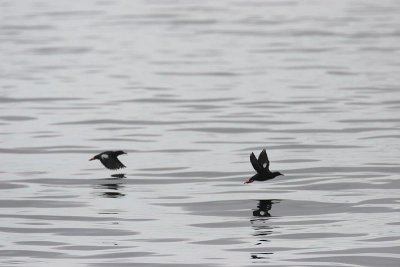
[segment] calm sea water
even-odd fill
[[[396,0],[286,1],[143,1],[20,1],[2,0],[0,4],[0,153],[0,266],[47,266],[202,266],[400,266],[400,181],[399,177],[400,99],[400,2]],[[267,150],[273,171],[280,171],[286,175],[264,183],[242,184],[254,172],[249,162],[249,155],[253,150],[257,155],[264,146]],[[129,153],[119,158],[128,167],[119,173],[107,170],[98,162],[88,161],[94,154],[111,149],[122,149]]]

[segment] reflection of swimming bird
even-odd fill
[[[272,179],[276,177],[277,176],[282,175],[284,175],[279,172],[271,172],[269,169],[269,165],[270,163],[265,149],[264,148],[257,159],[253,152],[250,156],[250,161],[253,167],[256,171],[258,173],[253,176],[247,181],[244,183],[251,183],[255,181],[264,181]]]
[[[106,168],[114,170],[116,169],[125,168],[125,165],[120,162],[117,157],[122,154],[128,154],[123,151],[106,151],[96,155],[89,161],[97,159],[101,161],[101,162]]]

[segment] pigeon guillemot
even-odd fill
[[[269,165],[270,163],[265,149],[263,149],[258,158],[258,161],[254,153],[251,153],[250,157],[250,161],[253,167],[256,171],[258,173],[253,176],[247,181],[244,183],[251,183],[255,181],[264,181],[272,179],[276,177],[277,176],[282,175],[284,175],[279,172],[271,172],[269,169]]]
[[[106,168],[114,170],[116,169],[125,168],[125,165],[120,162],[117,157],[122,154],[128,154],[123,151],[106,151],[96,155],[92,158],[89,161],[97,159],[101,161],[101,162]]]

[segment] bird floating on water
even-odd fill
[[[284,175],[279,172],[270,172],[269,167],[270,163],[265,149],[264,148],[257,159],[253,152],[250,156],[250,161],[253,167],[256,171],[257,173],[248,180],[244,184],[255,182],[253,181],[264,181],[272,179],[276,177],[277,176],[282,175]]]
[[[126,152],[122,151],[106,151],[96,155],[92,158],[89,161],[98,159],[106,168],[114,170],[127,167],[117,158],[120,155],[124,154],[128,154]]]

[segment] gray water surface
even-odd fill
[[[396,0],[284,1],[80,1],[18,1],[0,0],[0,154],[0,266],[117,266],[203,267],[214,266],[400,266],[400,181],[399,177],[400,81],[400,2]],[[264,146],[267,150],[273,171],[280,171],[286,175],[264,183],[243,184],[254,172],[249,162],[249,155],[253,150],[257,155]],[[128,167],[117,173],[107,170],[98,162],[88,161],[94,154],[111,149],[121,149],[129,153],[119,158]]]

